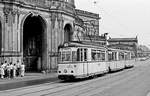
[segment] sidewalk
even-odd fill
[[[36,84],[40,84],[48,82],[54,82],[58,81],[57,74],[58,73],[49,73],[45,74],[41,73],[25,73],[25,76],[23,77],[18,77],[11,79],[6,78],[4,79],[0,79],[0,91],[5,90],[16,88],[27,86],[36,85]]]

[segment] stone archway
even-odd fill
[[[70,24],[66,24],[64,28],[64,42],[67,42],[72,41],[72,34],[73,36],[72,26]]]
[[[46,38],[45,40],[46,34],[45,36],[46,32],[46,23],[42,17],[38,15],[29,14],[31,15],[27,16],[24,22],[23,27],[23,59],[26,66],[26,70],[29,71],[35,71],[42,70],[44,59],[45,61],[44,57],[47,58],[45,57],[46,47]]]

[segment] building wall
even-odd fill
[[[82,10],[76,9],[76,13],[78,17],[82,19],[84,24],[83,26],[86,28],[85,33],[85,34],[90,35],[99,35],[99,18],[100,20],[99,14],[97,14],[89,12]]]
[[[135,38],[112,38],[108,39],[108,47],[109,47],[117,49],[128,50],[133,51],[134,55],[133,53],[134,56],[132,57],[137,57],[137,49],[138,41],[137,37]]]
[[[24,22],[27,20],[28,16],[39,16],[42,20],[45,25],[44,38],[45,49],[42,54],[43,54],[42,63],[38,63],[37,68],[38,66],[38,70],[48,70],[52,71],[57,69],[57,60],[58,46],[63,44],[65,39],[65,34],[64,29],[66,25],[70,25],[71,29],[71,33],[72,31],[74,35],[76,33],[74,33],[77,27],[75,25],[75,19],[78,15],[82,20],[83,21],[94,21],[96,32],[93,34],[92,32],[94,31],[90,31],[90,33],[86,33],[92,35],[98,35],[99,29],[99,24],[98,19],[99,21],[99,15],[93,13],[93,17],[89,17],[88,12],[80,11],[75,10],[74,0],[12,0],[14,1],[8,0],[0,0],[0,20],[2,27],[2,37],[1,35],[2,40],[0,52],[1,52],[0,62],[4,62],[6,60],[9,62],[17,63],[18,59],[21,63],[24,59],[23,53],[24,51],[23,41],[27,39],[24,38],[23,25],[24,27]],[[83,32],[87,32],[90,30],[92,30],[92,26],[88,24],[87,31]],[[80,31],[84,29],[80,26],[81,30]],[[83,16],[82,12],[84,12]],[[85,22],[88,23],[90,22]]]
[[[39,70],[43,69],[48,70],[55,70],[57,67],[57,57],[55,56],[50,56],[51,53],[57,53],[58,51],[58,47],[59,45],[64,43],[64,27],[66,24],[70,24],[72,27],[73,30],[73,23],[74,19],[73,10],[74,6],[70,5],[66,2],[60,1],[51,1],[31,0],[18,0],[18,1],[22,2],[18,5],[16,5],[16,2],[13,2],[15,4],[9,4],[12,2],[6,0],[6,1],[0,1],[0,20],[2,24],[2,46],[1,51],[2,49],[1,58],[1,62],[3,62],[6,60],[9,62],[14,62],[14,63],[18,60],[23,61],[23,40],[26,40],[24,39],[23,38],[23,26],[25,21],[28,16],[32,14],[34,16],[40,16],[43,20],[46,25],[45,30],[46,30],[44,34],[46,34],[44,38],[45,40],[46,38],[46,49],[44,52],[44,56],[45,58],[42,63],[42,67],[38,67]],[[57,9],[61,9],[61,7],[64,7],[64,10],[55,10]],[[68,2],[72,4],[73,4],[72,1],[74,0],[72,0]],[[46,7],[45,6],[41,6],[40,4],[44,5],[45,3],[46,5]],[[52,8],[47,8],[47,6],[49,6]],[[39,6],[40,7],[35,7],[35,6]],[[70,9],[68,8],[71,7]],[[64,6],[65,4],[65,8]]]

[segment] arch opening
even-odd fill
[[[70,24],[66,24],[64,28],[64,42],[68,42],[72,41],[72,37],[73,33],[72,30],[72,26]]]
[[[42,63],[44,59],[43,60],[44,55],[45,47],[46,49],[45,44],[45,32],[46,26],[45,22],[42,17],[38,15],[39,16],[35,16],[31,14],[31,15],[28,16],[25,20],[23,26],[23,59],[26,66],[26,70],[29,71],[37,71],[42,69]]]

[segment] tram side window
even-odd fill
[[[114,60],[112,58],[112,53],[108,53],[108,60],[110,61]]]
[[[112,54],[112,60],[116,61],[117,59],[117,54],[118,53],[114,52]]]
[[[100,60],[101,60],[102,57],[99,51],[97,54],[97,59]]]
[[[124,60],[124,53],[120,52],[119,55],[119,60]]]
[[[131,53],[129,51],[128,56],[129,60],[133,59],[131,57]]]
[[[104,61],[105,59],[105,53],[101,52],[99,52],[98,51],[96,60],[100,61]]]
[[[135,54],[132,52],[131,55],[131,59],[132,59],[136,58]]]
[[[102,61],[106,60],[105,59],[105,53],[102,53],[101,57],[102,55]]]
[[[80,60],[81,61],[83,61],[83,49],[80,49],[80,57],[81,55]]]
[[[117,53],[116,52],[112,52],[108,54],[108,60],[111,61],[116,61],[117,59]]]
[[[129,60],[133,59],[131,57],[131,53],[129,51],[127,54],[127,59]]]
[[[125,55],[125,60],[130,60],[130,55],[131,54],[127,53]]]
[[[87,49],[84,49],[84,61],[87,61]]]
[[[77,53],[77,61],[80,61],[80,50],[78,48]]]
[[[91,57],[92,55],[92,60],[96,60],[97,56],[96,58],[96,50],[92,50]]]
[[[104,61],[105,59],[105,52],[104,52],[97,50],[92,50],[91,57],[92,57],[92,61]]]
[[[128,55],[126,54],[125,55],[124,54],[125,60],[129,60],[128,57]]]

